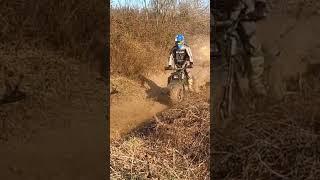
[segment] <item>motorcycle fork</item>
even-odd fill
[[[179,83],[182,83],[183,84],[183,88],[185,91],[185,85],[189,85],[188,84],[187,78],[188,78],[187,73],[183,74],[186,76],[186,78],[182,79],[182,76],[184,75],[180,74],[179,73],[180,78],[179,76]],[[171,83],[172,77],[170,78],[169,76],[168,81],[168,85]]]

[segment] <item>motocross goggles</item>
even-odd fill
[[[183,41],[177,41],[176,44],[177,42],[178,49],[182,49],[183,47],[183,43],[184,45]]]
[[[177,43],[176,41],[177,45],[183,45],[183,41],[177,41]]]

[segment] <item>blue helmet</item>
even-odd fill
[[[184,36],[182,34],[178,34],[175,39],[176,42],[180,41],[184,41]]]
[[[183,35],[182,34],[178,34],[175,39],[175,41],[179,49],[181,49],[182,48],[184,44],[184,40],[185,40]]]

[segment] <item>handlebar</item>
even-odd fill
[[[172,70],[174,68],[170,67],[165,67],[165,70]]]
[[[188,66],[187,63],[185,63],[180,67],[175,67],[175,68],[168,66],[170,67],[165,67],[165,70],[182,70],[186,68],[192,68],[192,66]]]

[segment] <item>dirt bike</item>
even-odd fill
[[[225,21],[215,22],[214,26],[215,30],[215,35],[213,39],[214,48],[213,57],[213,68],[212,83],[213,87],[212,91],[213,95],[213,107],[214,117],[218,127],[224,127],[227,125],[227,121],[233,117],[236,107],[241,101],[241,97],[243,94],[243,89],[240,85],[239,81],[242,79],[247,77],[248,73],[248,66],[246,62],[248,57],[243,47],[241,40],[237,31],[238,25],[240,21],[239,17],[236,21]]]
[[[174,68],[170,67],[165,67],[165,70],[175,70],[175,71],[171,73],[171,74],[168,78],[168,82],[167,87],[169,90],[169,95],[171,103],[174,104],[178,103],[182,101],[185,95],[187,87],[189,86],[188,79],[189,78],[186,72],[187,67],[188,68],[191,68],[186,61],[181,65]]]

